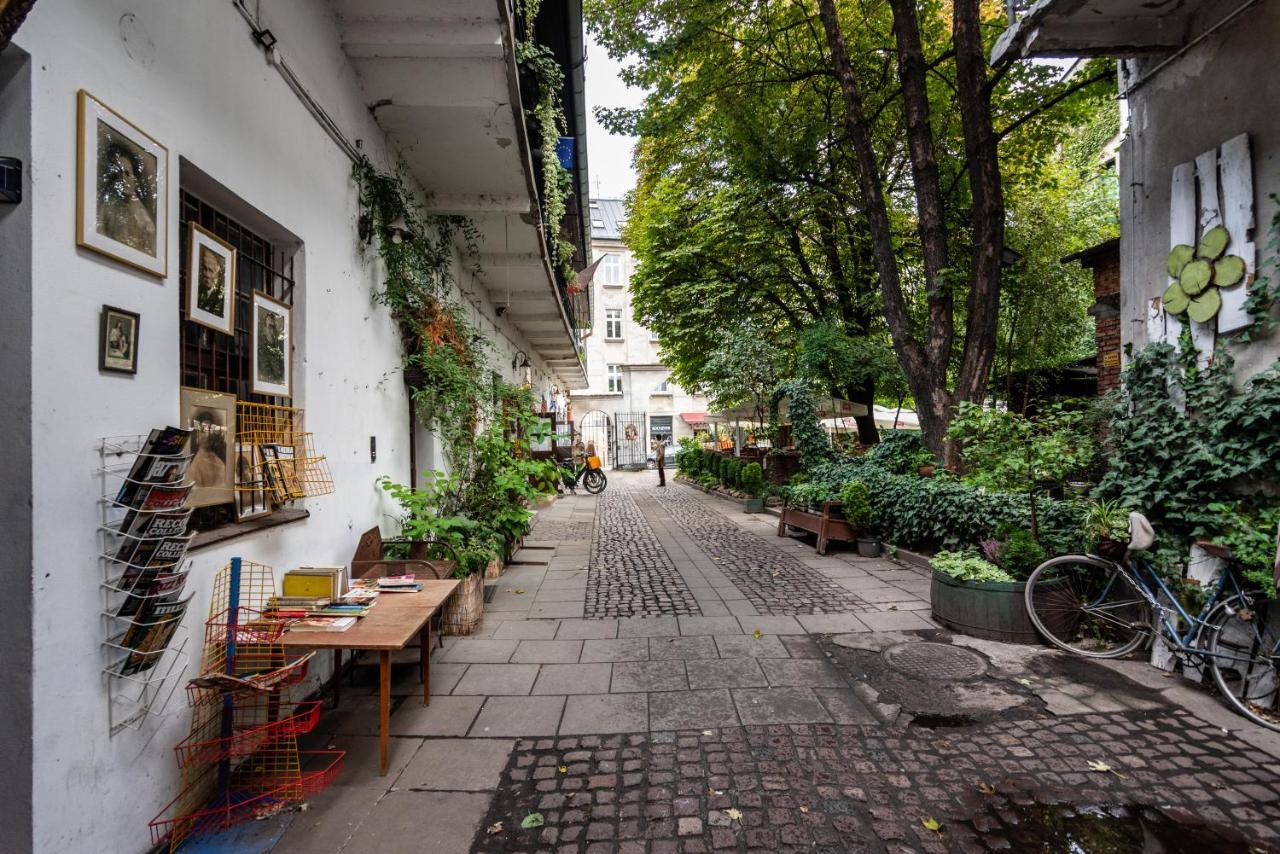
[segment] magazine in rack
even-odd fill
[[[177,600],[180,590],[168,596],[148,600],[137,617],[137,621],[130,624],[118,645],[133,650],[121,665],[119,671],[121,675],[129,675],[146,671],[155,665],[180,624],[191,598]]]
[[[190,463],[190,449],[192,430],[170,426],[151,430],[146,441],[142,445],[130,470],[120,487],[114,500],[117,505],[133,507],[145,496],[147,486],[151,484],[176,484],[181,482]]]

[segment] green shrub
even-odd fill
[[[865,461],[895,474],[915,474],[920,466],[935,463],[934,458],[924,446],[919,431],[896,430],[883,432],[881,439],[864,457]]]
[[[676,452],[675,457],[678,472],[687,476],[696,477],[700,472],[702,460],[702,450],[695,439],[691,437],[684,437],[679,440],[679,448]]]
[[[851,480],[845,484],[840,494],[845,519],[853,530],[857,533],[865,533],[871,528],[873,520],[873,511],[870,503],[869,492],[865,483],[859,480]]]
[[[708,474],[717,475],[717,462],[720,456],[711,450],[703,449],[701,453],[702,457],[700,472]]]
[[[1006,573],[1018,580],[1025,580],[1046,558],[1046,550],[1032,536],[1028,530],[1017,530],[1010,534],[999,549],[999,565]]]
[[[874,527],[885,541],[901,547],[930,549],[967,547],[991,536],[1002,522],[1019,529],[1030,529],[1030,503],[1027,494],[984,490],[946,475],[930,478],[893,473],[864,461],[846,462],[817,467],[811,474],[814,481],[829,484],[838,489],[850,480],[861,480],[869,489]],[[1053,555],[1079,551],[1079,533],[1085,510],[1083,502],[1038,496],[1036,502],[1041,544]]]
[[[738,488],[740,480],[741,460],[737,458],[728,458],[726,469],[725,485],[731,488]]]
[[[743,467],[740,477],[742,488],[752,497],[760,497],[764,491],[764,479],[762,466],[757,462],[751,462]]]
[[[829,484],[821,482],[811,482],[794,485],[789,488],[789,502],[798,508],[804,508],[814,512],[820,512],[824,502],[839,500],[840,494],[837,488]]]
[[[1026,489],[1030,483],[1042,480],[1061,482],[1070,475],[1084,473],[1094,464],[1098,451],[1096,436],[1097,410],[1078,401],[1052,404],[1044,408],[1033,418],[964,401],[959,404],[947,436],[963,443],[965,461],[970,470],[965,479],[978,485],[999,489]]]
[[[930,562],[933,568],[958,580],[981,582],[1011,582],[1015,579],[999,567],[981,558],[974,551],[941,551]]]

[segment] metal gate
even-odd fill
[[[613,443],[613,425],[607,413],[600,410],[591,410],[578,419],[578,427],[585,450],[600,457],[606,467],[612,465],[614,460]]]
[[[615,425],[614,439],[615,443],[615,454],[614,467],[621,469],[640,469],[646,467],[649,450],[649,441],[646,426],[646,413],[618,413],[614,415]]]

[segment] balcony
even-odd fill
[[[548,222],[538,155],[539,146],[560,140],[543,141],[528,114],[532,96],[515,58],[516,39],[527,37],[509,0],[335,0],[343,51],[356,73],[368,106],[409,172],[429,192],[428,213],[467,216],[479,229],[478,263],[482,270],[476,277],[494,305],[506,307],[504,315],[556,375],[563,388],[586,385],[579,335],[581,306],[551,253],[552,229],[563,225]],[[567,80],[561,97],[568,125],[572,190],[563,227],[576,250],[573,268],[585,266],[586,238],[576,211],[587,187],[582,62],[582,18],[580,0],[545,0],[532,36],[551,48]]]
[[[1222,0],[1005,0],[1010,26],[1000,37],[992,52],[992,64],[1024,57],[1129,57],[1166,54],[1183,47],[1204,28],[1209,16],[1221,17]],[[1241,7],[1237,1],[1232,8]]]

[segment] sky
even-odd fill
[[[631,162],[635,137],[613,135],[595,119],[595,106],[614,107],[639,107],[644,93],[626,86],[619,78],[620,65],[588,32],[586,45],[587,55],[585,66],[585,94],[588,116],[588,163],[591,198],[620,198],[634,187],[636,178]]]

